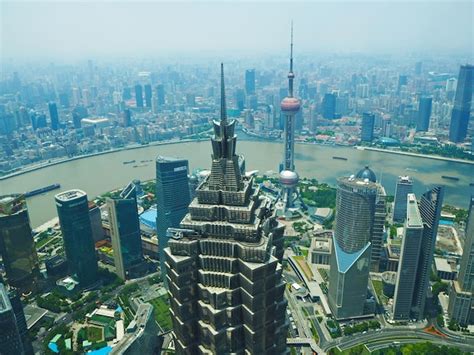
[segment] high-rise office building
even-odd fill
[[[52,130],[58,130],[59,128],[59,117],[56,103],[54,102],[50,102],[49,104],[48,102],[49,115],[50,113],[51,126]]]
[[[140,226],[137,207],[136,192],[135,185],[131,181],[123,190],[117,198],[107,198],[107,207],[109,218],[111,236],[114,258],[114,262],[118,276],[123,279],[127,279],[129,275],[133,273],[133,268],[141,264],[143,260]]]
[[[398,82],[397,93],[399,94],[402,88],[408,84],[408,76],[406,75],[399,75]]]
[[[139,108],[143,108],[144,104],[143,99],[143,90],[141,85],[140,84],[136,84],[138,85],[135,85],[135,95],[136,107]]]
[[[132,125],[132,119],[131,110],[128,108],[126,108],[123,112],[123,124],[122,122],[123,127],[131,127]]]
[[[420,75],[422,74],[422,70],[423,64],[421,61],[415,63],[415,75]]]
[[[168,240],[167,232],[168,228],[178,227],[181,221],[188,211],[190,201],[188,177],[188,160],[173,158],[159,156],[156,160],[156,188],[157,210],[157,233],[159,244],[160,265],[162,274],[165,272],[164,261],[164,250],[167,246]]]
[[[459,273],[457,279],[451,283],[449,298],[448,314],[451,319],[463,326],[466,326],[473,323],[474,313],[473,309],[474,275],[474,196],[472,196],[470,201],[469,212],[465,232],[465,241],[461,260]]]
[[[324,96],[322,103],[322,112],[323,118],[328,119],[334,119],[335,117],[336,103],[336,95],[332,93],[326,93]]]
[[[207,353],[211,354],[281,354],[286,352],[287,323],[285,319],[286,301],[284,297],[285,284],[282,280],[282,269],[279,261],[283,251],[283,226],[276,220],[271,199],[259,194],[252,177],[246,177],[242,172],[243,158],[236,155],[235,120],[227,120],[225,109],[225,95],[222,72],[221,116],[219,121],[213,121],[214,135],[212,139],[212,160],[211,173],[196,191],[197,196],[189,206],[189,212],[181,223],[181,229],[175,230],[166,250],[166,262],[168,278],[176,353],[181,354]]]
[[[156,86],[156,90],[158,102],[158,106],[162,106],[165,105],[165,88],[163,84],[160,84]]]
[[[25,354],[22,341],[16,319],[15,312],[10,301],[7,290],[4,285],[0,282],[0,354],[16,354],[21,355]]]
[[[91,224],[89,214],[88,202],[86,193],[80,190],[75,189],[59,193],[55,196],[55,200],[60,224],[64,242],[64,247],[70,271],[73,275],[77,277],[81,287],[88,287],[94,284],[97,280],[97,261],[93,239]]]
[[[444,188],[441,186],[437,186],[423,194],[419,203],[419,209],[423,224],[423,233],[421,245],[421,250],[417,270],[415,291],[413,295],[412,306],[412,312],[415,319],[422,319],[424,316],[427,293],[429,285],[429,279],[433,258],[439,221],[444,193]]]
[[[399,176],[397,182],[395,193],[394,201],[393,216],[393,221],[396,222],[401,223],[405,220],[406,216],[407,200],[407,195],[413,192],[413,180],[408,176]]]
[[[35,288],[35,282],[39,273],[39,264],[34,241],[32,234],[26,202],[24,195],[18,194],[10,195],[0,196],[0,253],[2,257],[9,285],[19,288],[22,291],[30,291]]]
[[[144,87],[145,97],[145,105],[147,108],[151,108],[152,106],[152,88],[150,84],[146,84]]]
[[[22,302],[20,297],[20,293],[18,289],[10,287],[8,290],[8,295],[13,311],[15,315],[16,323],[20,336],[22,342],[25,355],[33,355],[34,351],[30,337],[28,332],[26,319]]]
[[[430,120],[432,108],[432,98],[430,97],[421,97],[419,103],[418,116],[416,128],[416,131],[420,131],[424,132],[428,131],[430,124]]]
[[[255,69],[250,69],[245,71],[245,91],[246,95],[254,95],[255,93],[256,86],[255,85]]]
[[[364,142],[371,142],[373,141],[374,131],[375,119],[375,115],[371,113],[368,112],[364,112],[362,116],[361,137],[361,141]]]
[[[469,122],[473,91],[474,83],[474,65],[462,65],[460,69],[452,114],[451,118],[449,136],[449,140],[453,142],[461,142],[466,138],[468,125]]]
[[[405,219],[404,234],[401,247],[394,297],[393,314],[393,319],[399,321],[405,321],[410,320],[413,296],[416,285],[416,278],[419,259],[421,252],[421,245],[423,234],[423,223],[418,206],[415,195],[411,193],[407,195],[406,219]]]
[[[373,233],[374,220],[376,208],[376,200],[380,185],[374,182],[375,178],[364,177],[358,178],[351,176],[337,179],[336,212],[335,229],[330,264],[330,279],[328,296],[329,304],[335,319],[343,319],[359,317],[364,315],[364,308],[366,303],[371,254],[371,240]]]
[[[245,106],[245,93],[243,89],[236,89],[234,95],[236,105],[236,109],[240,111],[244,110]]]

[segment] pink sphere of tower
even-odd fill
[[[298,112],[300,108],[300,102],[297,98],[291,97],[287,97],[283,99],[281,103],[281,110],[284,112]]]

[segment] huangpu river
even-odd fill
[[[61,184],[61,189],[32,197],[27,200],[32,227],[36,227],[56,216],[56,209],[53,196],[60,191],[76,188],[84,190],[91,199],[100,194],[123,186],[133,179],[148,180],[155,177],[155,158],[160,155],[181,157],[189,160],[190,170],[198,168],[209,169],[211,164],[211,146],[209,141],[144,146],[138,149],[124,150],[70,161],[36,170],[0,181],[0,195],[28,191],[55,183]],[[418,198],[426,189],[436,184],[446,185],[445,203],[466,208],[470,195],[474,193],[474,187],[469,185],[474,179],[474,165],[425,158],[400,155],[344,147],[298,144],[295,147],[295,161],[296,169],[301,177],[315,178],[334,186],[338,177],[354,174],[366,165],[373,169],[388,194],[394,194],[397,176],[402,175],[410,175],[414,180],[414,190]],[[276,172],[283,156],[283,146],[282,142],[244,141],[240,140],[237,144],[237,153],[245,155],[247,171],[256,170],[261,174],[271,171]],[[457,177],[459,181],[443,179],[442,175]],[[126,164],[122,162],[135,159],[136,163]],[[335,156],[347,158],[347,160],[332,159]]]

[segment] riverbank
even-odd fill
[[[61,158],[53,161],[43,162],[36,165],[31,165],[19,170],[6,175],[0,176],[0,181],[5,180],[21,175],[42,169],[56,165],[73,161],[92,157],[115,153],[123,151],[139,149],[148,147],[153,146],[170,145],[174,144],[194,142],[199,142],[207,139],[206,137],[201,139],[191,139],[175,140],[158,142],[154,142],[149,144],[143,145],[136,145],[99,152],[81,155],[68,158]]]
[[[362,150],[375,151],[383,153],[402,155],[429,159],[454,162],[464,164],[474,165],[474,161],[467,160],[461,159],[444,157],[435,155],[427,155],[416,153],[406,152],[372,147],[359,146],[355,146],[356,149]]]

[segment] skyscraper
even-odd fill
[[[259,193],[252,177],[245,177],[243,173],[243,157],[236,155],[235,120],[230,121],[226,118],[223,67],[221,67],[221,121],[213,121],[214,135],[212,139],[212,160],[211,173],[196,191],[197,196],[189,206],[189,212],[180,224],[181,229],[173,231],[173,237],[165,251],[171,306],[176,354],[210,353],[215,354],[281,354],[286,352],[287,323],[285,319],[286,301],[283,296],[285,285],[282,279],[281,257],[283,252],[283,227],[276,219],[271,200]]]
[[[300,101],[293,96],[293,89],[295,76],[293,72],[293,26],[291,32],[290,57],[290,67],[288,75],[288,96],[281,101],[281,111],[284,116],[284,130],[285,134],[284,143],[284,151],[283,168],[280,174],[280,181],[283,187],[282,195],[285,206],[285,210],[294,206],[294,201],[299,177],[295,170],[294,159],[295,130],[296,116],[300,108]]]
[[[406,219],[404,229],[404,234],[402,242],[394,296],[393,315],[394,320],[405,321],[410,320],[413,296],[416,285],[416,279],[417,271],[421,250],[421,243],[423,235],[423,224],[415,195],[411,193],[407,195]]]
[[[159,243],[160,264],[162,275],[165,271],[164,262],[164,248],[166,248],[168,241],[167,228],[178,227],[182,219],[188,211],[188,206],[190,202],[188,175],[188,161],[183,159],[171,158],[159,156],[156,160],[156,188],[157,210],[157,232]]]
[[[254,95],[255,93],[255,69],[250,69],[245,71],[245,91],[246,95]]]
[[[373,140],[373,136],[375,120],[375,115],[371,113],[367,112],[365,112],[362,117],[361,136],[361,141],[364,142],[372,142]]]
[[[143,92],[142,87],[140,84],[136,84],[138,85],[135,85],[135,95],[136,107],[139,108],[143,108],[144,104],[143,99]]]
[[[19,288],[22,291],[31,291],[34,287],[36,277],[39,275],[39,264],[35,246],[30,225],[28,212],[24,195],[18,194],[10,195],[0,196],[0,251],[8,280],[9,285]]]
[[[51,126],[52,130],[58,130],[59,128],[59,117],[56,103],[54,102],[49,102],[48,105],[51,123]]]
[[[432,98],[430,97],[421,97],[419,102],[418,117],[416,128],[416,131],[421,131],[425,132],[428,131],[430,123],[431,112],[432,108]]]
[[[144,87],[145,95],[145,105],[147,108],[151,108],[152,104],[152,88],[150,84],[146,84]]]
[[[427,292],[429,284],[429,278],[431,270],[439,221],[444,193],[444,188],[441,186],[437,186],[423,194],[419,203],[419,209],[423,224],[423,233],[421,245],[421,251],[417,268],[416,285],[412,303],[412,312],[415,319],[422,319],[424,315]]]
[[[165,105],[165,88],[163,84],[160,84],[156,86],[156,90],[158,101],[158,106],[162,106]]]
[[[461,142],[466,138],[472,100],[474,81],[474,65],[465,64],[461,66],[459,74],[453,109],[451,118],[449,136],[449,140],[453,142]]]
[[[110,228],[114,258],[114,262],[118,276],[125,280],[134,267],[140,265],[143,260],[140,227],[137,206],[135,185],[131,182],[123,190],[118,198],[107,198],[107,208],[109,216]]]
[[[124,127],[128,127],[132,126],[132,119],[131,112],[129,108],[126,108],[123,112],[123,125]]]
[[[407,200],[407,195],[413,192],[413,183],[412,179],[408,176],[399,176],[397,182],[395,193],[393,213],[393,221],[396,222],[401,223],[405,220],[406,216]]]
[[[465,240],[463,254],[461,260],[459,273],[457,279],[451,283],[451,287],[449,297],[448,313],[451,319],[454,320],[463,326],[466,326],[471,323],[474,316],[472,309],[473,306],[472,297],[474,290],[474,196],[471,196],[469,211],[465,232]]]
[[[0,350],[1,354],[17,354],[21,355],[26,353],[23,348],[23,344],[18,327],[14,311],[9,299],[7,291],[4,285],[0,282]]]
[[[335,117],[336,101],[336,95],[332,93],[326,93],[324,96],[322,103],[322,112],[323,118],[328,119],[334,119]]]
[[[88,202],[86,193],[77,189],[59,193],[55,196],[55,200],[64,243],[64,247],[69,267],[71,273],[77,277],[81,287],[89,287],[97,281],[97,261],[93,239],[89,211]]]
[[[10,287],[8,290],[8,295],[13,311],[15,315],[16,323],[20,336],[22,342],[25,355],[33,355],[34,352],[31,340],[28,332],[26,319],[22,302],[20,298],[20,293],[18,289]]]
[[[369,177],[357,178],[353,176],[337,179],[336,214],[333,248],[330,261],[330,279],[328,296],[329,304],[335,319],[344,319],[358,317],[364,315],[364,308],[367,297],[367,291],[371,253],[371,244],[376,206],[376,199],[379,189],[378,184],[374,182],[375,177]]]

